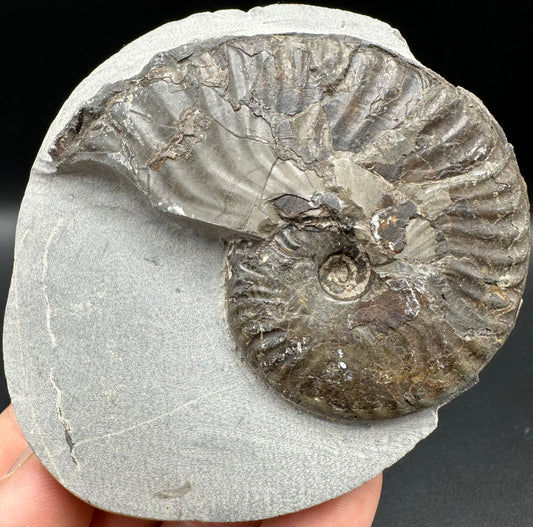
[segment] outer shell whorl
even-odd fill
[[[77,113],[56,140],[50,152],[60,174],[109,169],[129,179],[159,209],[220,233],[228,243],[227,309],[230,329],[241,353],[266,381],[286,398],[308,410],[331,418],[368,419],[401,416],[425,407],[442,404],[468,387],[509,334],[517,315],[524,286],[529,254],[529,213],[526,191],[512,150],[499,126],[475,96],[451,85],[431,71],[383,49],[350,37],[294,34],[241,37],[192,45],[156,55],[137,77],[107,87]]]

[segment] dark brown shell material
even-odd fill
[[[525,188],[512,150],[499,126],[478,99],[416,63],[352,37],[294,35],[232,38],[173,50],[156,56],[139,76],[108,88],[85,106],[58,137],[51,153],[60,174],[102,165],[127,177],[160,209],[218,229],[227,243],[227,318],[234,340],[248,363],[282,396],[305,409],[325,417],[370,420],[395,417],[447,402],[474,382],[481,369],[504,342],[514,324],[523,294],[529,250],[529,211]]]

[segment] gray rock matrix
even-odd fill
[[[95,70],[72,94],[51,126],[35,162],[17,228],[16,258],[4,329],[6,371],[13,404],[24,434],[45,466],[70,491],[98,507],[120,513],[153,519],[232,521],[265,518],[309,507],[355,488],[398,460],[434,429],[437,423],[436,407],[389,421],[350,424],[317,418],[287,403],[260,380],[238,354],[226,320],[225,249],[218,237],[195,226],[169,220],[165,211],[153,207],[127,179],[98,170],[56,174],[56,161],[50,156],[60,135],[84,105],[107,87],[138,75],[156,54],[201,41],[284,33],[329,34],[355,38],[381,47],[413,64],[418,64],[397,32],[382,22],[351,13],[309,6],[279,5],[249,11],[225,11],[198,15],[163,26],[130,44]]]

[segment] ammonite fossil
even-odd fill
[[[54,120],[35,161],[19,216],[14,267],[4,326],[6,377],[20,428],[44,466],[74,494],[100,508],[132,516],[162,520],[246,521],[292,512],[329,500],[371,479],[400,458],[437,426],[437,409],[476,381],[479,371],[502,344],[516,320],[527,268],[529,221],[526,193],[512,149],[498,125],[475,96],[446,82],[414,59],[400,35],[384,23],[345,11],[284,4],[251,10],[204,13],[158,28],[113,55],[78,86]]]
[[[432,71],[393,52],[345,35],[274,34],[214,40],[157,54],[139,75],[117,84],[88,101],[58,136],[50,153],[59,174],[78,170],[107,170],[129,179],[157,208],[214,230],[227,244],[227,321],[239,350],[261,377],[285,398],[314,413],[331,418],[372,420],[400,416],[427,407],[443,404],[468,387],[504,341],[515,322],[525,282],[529,248],[529,213],[524,182],[504,133],[480,101],[468,91],[453,86]]]

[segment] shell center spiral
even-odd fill
[[[344,301],[349,301],[354,300],[361,296],[365,290],[370,276],[368,260],[360,253],[356,255],[351,255],[344,252],[338,252],[328,256],[320,266],[318,272],[319,281],[322,287],[327,294],[336,299]]]

